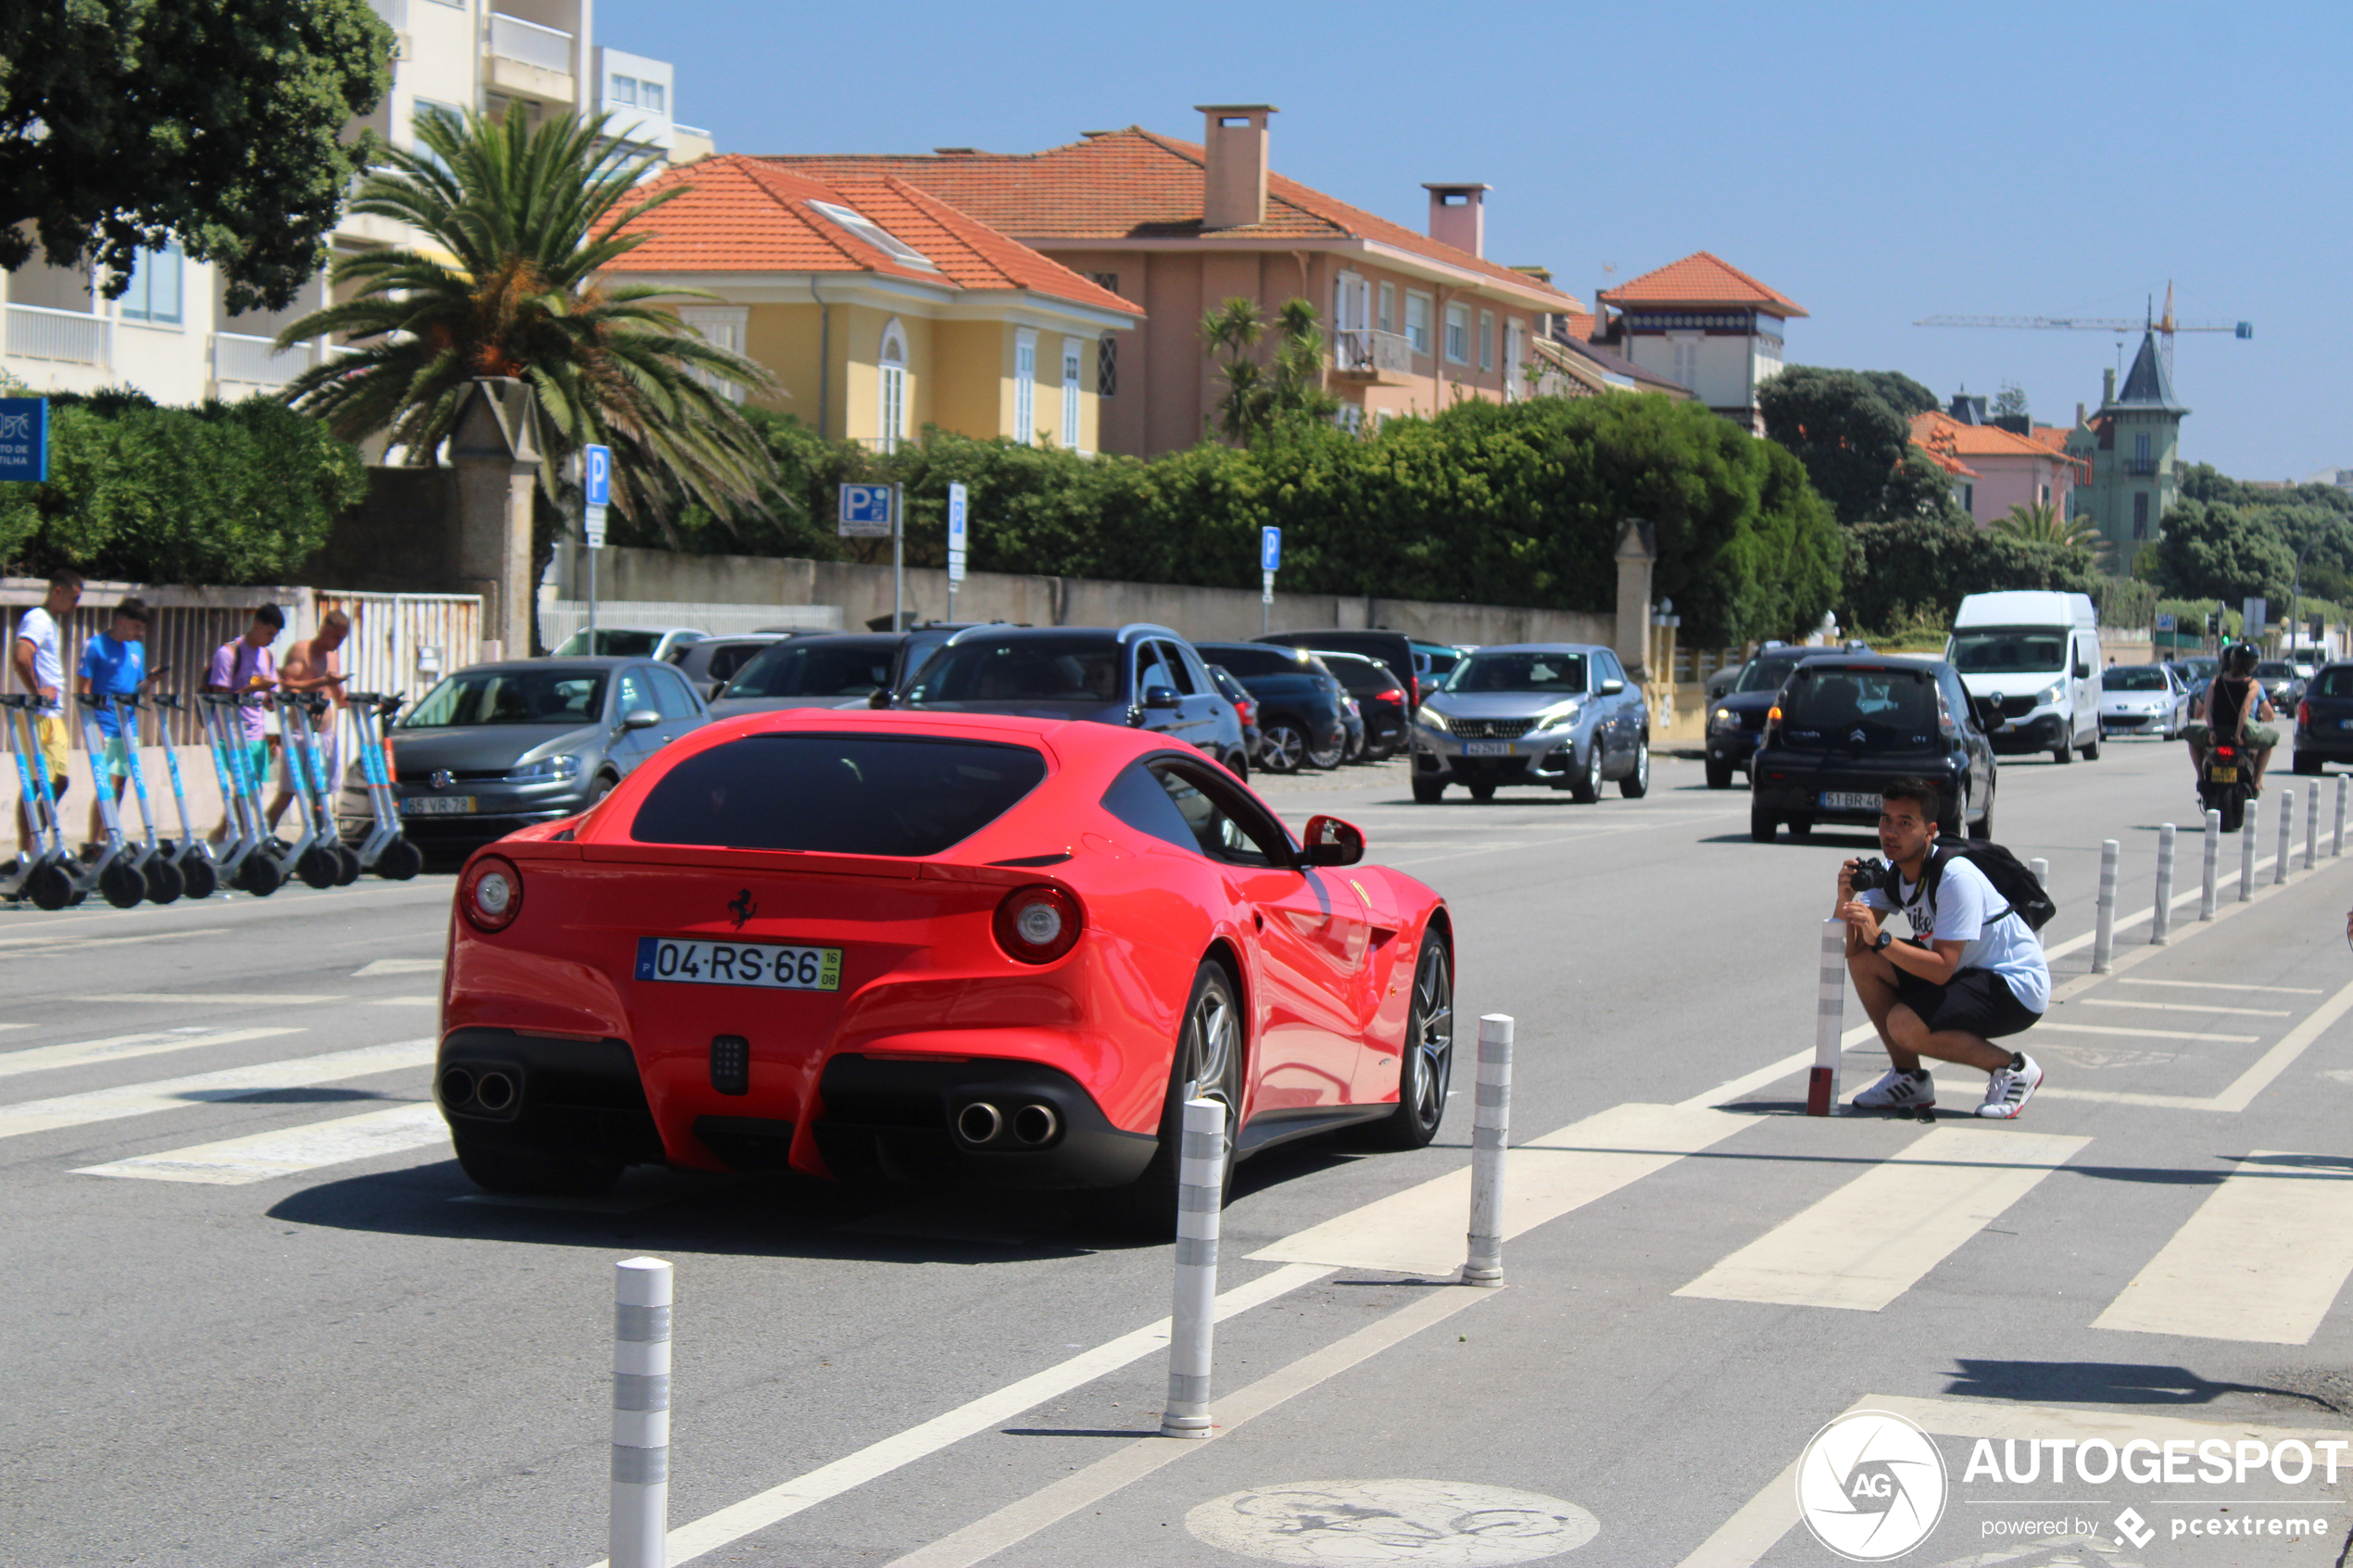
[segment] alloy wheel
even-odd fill
[[[1415,981],[1415,1013],[1418,1025],[1414,1037],[1407,1042],[1412,1080],[1414,1112],[1418,1127],[1428,1135],[1435,1134],[1443,1114],[1447,1098],[1453,1051],[1453,1014],[1450,968],[1444,948],[1433,942],[1426,949]]]
[[[1277,773],[1292,773],[1301,768],[1305,750],[1305,740],[1300,731],[1289,724],[1277,723],[1265,728],[1262,733],[1258,762],[1267,771]]]

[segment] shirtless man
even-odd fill
[[[340,671],[338,651],[349,633],[350,620],[338,608],[324,616],[315,637],[293,643],[277,669],[279,689],[295,694],[328,691],[337,709],[349,704],[342,686],[346,678]],[[273,831],[285,810],[298,797],[296,763],[290,744],[281,746],[277,794],[268,809],[268,821]],[[323,778],[320,781],[332,801],[340,784],[338,745],[333,711],[320,721]],[[293,731],[283,732],[289,744]]]

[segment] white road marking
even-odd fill
[[[673,1568],[921,1459],[1167,1347],[1171,1321],[1166,1317],[761,1493],[671,1531],[667,1554]],[[1327,1276],[1332,1270],[1298,1265],[1276,1270],[1217,1296],[1217,1317],[1221,1321]]]
[[[2219,1004],[2202,1004],[2147,1002],[2116,998],[2085,998],[2082,1005],[2124,1009],[2231,1014],[2234,1016],[2293,1017],[2290,1010],[2241,1008]],[[2155,982],[2138,982],[2144,984],[2158,984]]]
[[[192,1048],[304,1033],[298,1025],[224,1031],[183,1030],[133,1034],[87,1041],[65,1043],[0,1054],[0,1077],[95,1062],[119,1060]]]
[[[2309,1344],[2353,1269],[2353,1163],[2341,1157],[2259,1151],[2246,1155],[2091,1325],[2104,1329],[2292,1345]]]
[[[2234,1113],[2242,1111],[2353,1005],[2353,984],[2349,984],[2324,1001],[2266,1052],[2221,1094],[2207,1098],[2045,1087],[2037,1092],[2040,1097]]]
[[[264,1063],[0,1107],[0,1139],[213,1102],[234,1100],[430,1064],[434,1060],[436,1041],[423,1038]]]
[[[2236,1044],[2256,1043],[2261,1036],[2173,1031],[2141,1027],[2111,1026],[2061,1022],[2050,1020],[2047,1015],[2033,1026],[2038,1033],[2066,1033],[2147,1039],[2161,1039]]]
[[[163,932],[120,937],[84,937],[65,934],[31,937],[0,938],[0,947],[29,948],[29,952],[15,956],[42,957],[50,952],[151,942],[222,934],[230,928],[183,928]]]
[[[405,959],[381,959],[371,961],[353,972],[353,977],[424,972],[440,973],[446,961],[440,958],[422,959],[409,958]]]
[[[1705,1107],[1629,1104],[1612,1108],[1514,1148],[1507,1152],[1503,1234],[1507,1240],[1755,1125],[1755,1119]],[[1460,1269],[1465,1258],[1464,1228],[1468,1209],[1471,1173],[1466,1166],[1304,1230],[1250,1255],[1253,1261],[1311,1262],[1343,1268],[1449,1276]]]
[[[438,1005],[440,998],[435,996],[422,997],[400,997],[368,998],[365,1005],[388,1006],[410,1006],[432,1007]]]
[[[970,1568],[1209,1444],[1169,1440],[1155,1435],[1144,1437],[953,1534],[895,1560],[887,1568]],[[1210,1442],[1418,1333],[1496,1294],[1484,1289],[1440,1289],[1247,1386],[1217,1397],[1212,1409],[1216,1424]]]
[[[2167,987],[2281,995],[2304,995],[2318,996],[2325,994],[2323,988],[2309,988],[2219,983],[2211,982],[2131,978],[2120,980],[2120,984]]]
[[[1953,1127],[1933,1129],[1772,1231],[1731,1254],[1674,1294],[1684,1297],[1876,1311],[1892,1302],[2092,1140],[2083,1137]]]
[[[96,1004],[121,1003],[175,1005],[321,1005],[344,1001],[345,997],[331,995],[210,993],[145,993],[117,992],[59,997],[55,999]]]
[[[242,1185],[354,1160],[437,1145],[448,1147],[447,1128],[436,1105],[425,1102],[406,1104],[337,1119],[77,1169],[73,1173],[214,1185]]]

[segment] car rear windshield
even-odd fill
[[[1777,692],[1800,661],[1794,659],[1768,660],[1760,659],[1753,661],[1744,669],[1734,689],[1738,693]]]
[[[1587,688],[1586,657],[1569,652],[1474,652],[1455,667],[1442,688],[1450,693],[1584,692]]]
[[[1114,637],[1075,635],[995,639],[953,643],[941,648],[925,663],[908,694],[912,702],[1055,701],[1097,704],[1117,701],[1121,692],[1121,667],[1126,652]]]
[[[622,629],[599,629],[593,635],[585,628],[566,639],[555,651],[557,656],[598,656],[630,658],[651,657],[664,634],[658,631]]]
[[[1940,731],[1936,685],[1929,671],[1862,667],[1805,665],[1793,672],[1781,702],[1780,744],[1797,749],[1904,751],[1929,748]]]
[[[1286,648],[1220,644],[1202,648],[1203,654],[1239,678],[1246,679],[1262,676],[1302,673],[1305,668],[1304,661],[1296,651]]]
[[[2062,668],[2068,637],[2063,630],[2039,627],[1976,630],[1954,633],[1952,661],[1961,674],[2055,672]]]
[[[887,684],[895,644],[888,640],[873,643],[831,644],[797,641],[772,646],[740,671],[724,695],[733,697],[855,697],[866,696]]]
[[[2108,691],[2133,692],[2166,692],[2171,690],[2170,679],[2160,669],[2150,666],[2117,667],[2108,670],[2103,676],[2103,689]]]
[[[1336,659],[1327,653],[1319,656],[1333,673],[1351,692],[1358,694],[1402,691],[1402,684],[1385,666],[1361,658],[1340,657]]]
[[[771,734],[742,737],[684,759],[657,781],[639,809],[630,832],[639,843],[912,858],[938,854],[994,822],[1038,785],[1047,773],[1043,756],[1030,747],[987,742],[856,734]]]
[[[576,727],[593,722],[601,715],[606,677],[603,671],[537,667],[524,670],[468,671],[450,676],[435,687],[399,722],[402,729],[510,725],[558,725]]]
[[[2353,666],[2337,666],[2322,670],[2315,679],[2310,695],[2333,698],[2353,697]]]

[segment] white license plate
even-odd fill
[[[1820,809],[1831,810],[1879,810],[1883,797],[1875,793],[1836,792],[1825,791],[1820,794]]]
[[[1467,741],[1464,743],[1464,754],[1470,756],[1510,756],[1513,750],[1512,743],[1507,741]]]
[[[399,803],[402,815],[428,816],[470,814],[475,811],[475,797],[408,797]]]
[[[635,973],[636,980],[788,989],[837,991],[840,985],[842,949],[643,936],[638,939]]]

